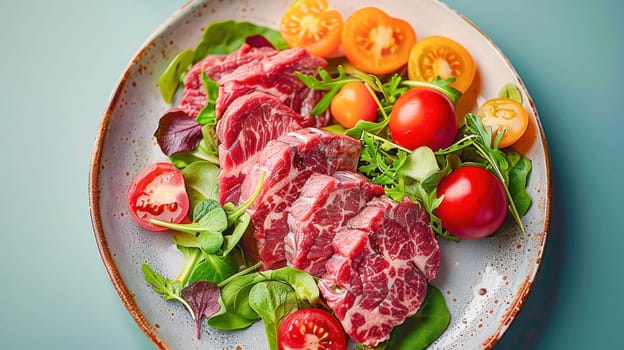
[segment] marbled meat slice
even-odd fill
[[[232,72],[223,76],[219,80],[219,92],[215,109],[218,116],[222,116],[228,105],[237,98],[253,91],[261,91],[275,96],[296,112],[305,116],[309,116],[312,109],[323,95],[322,91],[309,89],[294,73],[299,72],[306,74],[316,74],[318,68],[325,67],[327,63],[325,59],[310,54],[300,47],[281,51],[267,59],[257,60],[241,66]],[[319,116],[315,116],[315,127],[321,127],[327,125],[330,119],[329,111]]]
[[[392,329],[417,312],[426,295],[428,281],[437,275],[439,263],[439,249],[433,233],[430,227],[427,213],[409,199],[397,203],[383,196],[371,200],[359,214],[348,221],[346,226],[337,232],[333,242],[335,254],[329,259],[326,265],[327,272],[319,282],[319,288],[327,302],[341,322],[347,334],[355,341],[370,346],[375,346],[388,339]],[[425,266],[425,271],[421,270],[420,266]]]
[[[228,107],[217,125],[216,134],[219,141],[219,158],[221,171],[218,178],[219,186],[219,199],[222,204],[229,202],[235,203],[239,200],[241,183],[249,167],[255,163],[255,156],[269,141],[277,138],[286,132],[297,130],[314,125],[315,119],[311,117],[305,117],[295,112],[289,107],[282,103],[278,97],[261,92],[252,92],[252,93],[238,97]]]
[[[288,264],[294,267],[319,277],[325,273],[325,263],[333,254],[332,242],[336,232],[350,219],[361,211],[371,199],[384,193],[383,187],[369,183],[367,179],[357,173],[345,171],[339,171],[332,175],[314,174],[305,182],[299,197],[292,205],[288,217],[289,231],[285,239],[285,251]]]
[[[240,202],[250,198],[258,186],[262,173],[264,173],[264,182],[258,196],[248,211],[251,215],[258,255],[262,262],[264,270],[285,266],[286,262],[284,247],[284,237],[288,234],[287,214],[293,202],[297,199],[306,180],[315,173],[332,174],[341,170],[356,171],[361,147],[359,141],[347,136],[334,134],[315,128],[306,128],[287,133],[275,140],[269,141],[263,150],[258,154],[256,162],[249,171],[242,184]]]
[[[269,47],[256,48],[244,43],[238,50],[226,55],[222,55],[212,54],[197,62],[191,67],[185,76],[184,81],[184,90],[179,103],[179,107],[185,109],[191,117],[195,118],[207,102],[206,94],[201,74],[203,70],[211,80],[217,81],[226,75],[234,71],[238,68],[254,61],[258,61],[267,59],[279,52],[273,48]]]

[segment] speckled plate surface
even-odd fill
[[[259,322],[247,330],[226,333],[203,327],[200,341],[196,339],[194,324],[189,314],[179,303],[163,301],[144,281],[140,266],[145,262],[166,275],[175,277],[183,260],[167,234],[154,234],[141,229],[131,220],[126,203],[126,192],[133,175],[146,165],[166,158],[160,151],[153,137],[158,119],[169,106],[162,101],[157,85],[158,77],[170,59],[180,50],[195,47],[208,23],[226,19],[247,20],[274,28],[290,0],[254,1],[221,0],[217,1],[195,1],[187,4],[176,12],[151,35],[123,73],[104,112],[94,148],[90,176],[90,201],[93,227],[101,256],[113,284],[127,308],[140,327],[159,348],[186,349],[261,349],[266,347],[263,325]],[[493,238],[458,243],[441,242],[442,258],[440,274],[433,282],[444,294],[452,316],[450,327],[430,348],[437,349],[473,349],[493,347],[510,325],[527,297],[539,268],[548,230],[550,206],[550,190],[549,155],[536,109],[521,80],[506,58],[486,36],[467,20],[444,4],[434,0],[416,0],[408,2],[351,0],[331,2],[346,16],[364,5],[377,5],[393,16],[402,18],[412,23],[419,39],[434,34],[449,36],[462,43],[472,54],[478,66],[477,78],[458,106],[459,113],[471,111],[483,101],[497,96],[501,87],[507,83],[514,83],[522,89],[525,107],[532,113],[529,130],[516,148],[533,161],[533,169],[528,186],[534,204],[524,219],[528,235],[524,239],[517,228]]]

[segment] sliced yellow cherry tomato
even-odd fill
[[[356,68],[369,73],[381,75],[391,73],[407,64],[410,50],[416,41],[416,33],[409,23],[401,19],[391,17],[383,11],[375,7],[365,7],[356,11],[345,21],[342,32],[342,46],[346,57]]]
[[[497,98],[486,101],[479,109],[477,115],[481,118],[484,125],[491,127],[495,138],[501,130],[505,130],[504,134],[499,143],[499,148],[504,148],[509,146],[516,142],[524,134],[527,129],[529,116],[527,110],[518,102],[514,100],[505,98]]]
[[[342,15],[337,11],[329,7],[327,0],[297,0],[291,4],[281,19],[279,31],[284,39],[290,47],[302,47],[312,54],[323,57],[329,56],[340,46],[343,21]]]
[[[417,42],[411,49],[408,64],[408,75],[410,79],[422,81],[433,81],[438,77],[445,79],[452,77],[456,78],[455,82],[450,85],[463,93],[467,90],[473,81],[476,70],[476,65],[470,53],[459,43],[449,38],[442,36],[430,36]]]

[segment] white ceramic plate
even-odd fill
[[[290,0],[259,1],[213,0],[190,2],[176,12],[152,34],[130,63],[117,84],[102,118],[93,153],[90,177],[90,201],[93,226],[100,253],[113,284],[127,308],[140,327],[159,348],[186,349],[266,349],[264,328],[260,321],[245,331],[222,333],[204,325],[199,341],[195,336],[194,324],[189,314],[179,303],[163,301],[145,282],[140,267],[145,262],[165,275],[175,277],[182,263],[182,258],[172,243],[169,234],[154,234],[141,229],[131,220],[126,203],[126,192],[133,175],[146,165],[166,158],[160,151],[153,137],[158,118],[170,107],[162,101],[157,85],[157,79],[170,59],[181,50],[195,47],[209,22],[227,19],[246,20],[276,28],[280,17]],[[452,317],[448,330],[430,347],[434,349],[472,349],[493,347],[510,325],[528,295],[539,268],[549,225],[550,197],[549,156],[539,120],[531,99],[514,69],[495,45],[471,23],[444,4],[434,0],[416,0],[408,2],[351,0],[330,2],[346,16],[364,5],[379,6],[391,15],[410,21],[420,38],[435,34],[448,36],[462,43],[472,54],[478,66],[477,80],[462,99],[459,109],[467,112],[486,99],[496,97],[503,84],[514,83],[523,91],[525,105],[532,115],[529,131],[520,144],[520,150],[534,162],[528,189],[534,202],[525,219],[528,237],[523,239],[517,228],[498,237],[476,241],[464,241],[458,244],[441,241],[442,259],[439,277],[432,282],[445,295]]]

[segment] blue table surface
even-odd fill
[[[101,114],[120,73],[149,34],[184,2],[171,0],[45,1],[0,1],[0,166],[2,170],[0,185],[0,297],[0,349],[150,349],[154,347],[134,322],[116,294],[99,257],[91,225],[87,192],[88,175],[93,145]],[[621,293],[624,289],[622,203],[624,196],[622,142],[624,59],[624,2],[617,0],[531,0],[515,1],[477,0],[445,0],[483,30],[508,57],[524,81],[537,106],[551,152],[553,193],[551,229],[541,272],[524,308],[496,349],[624,349],[621,318],[624,311]]]

